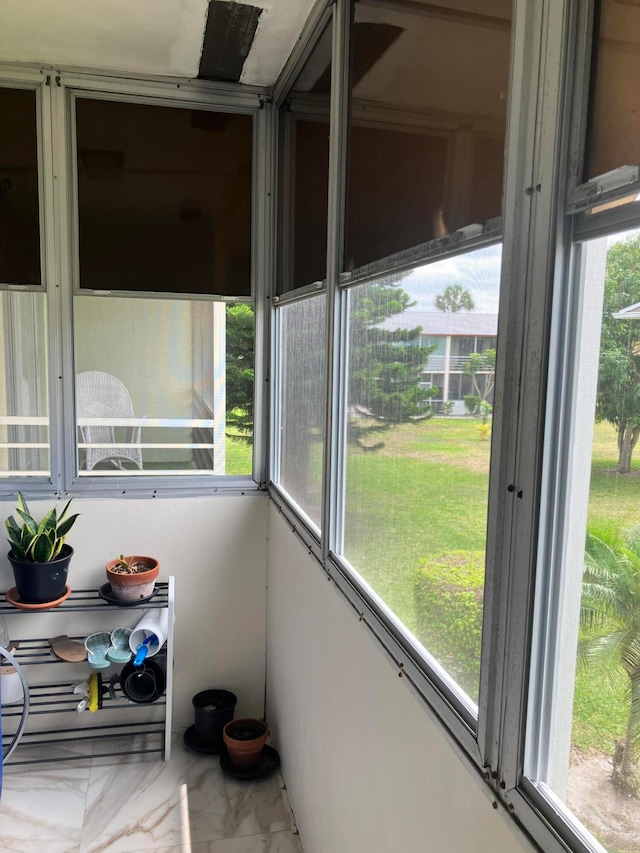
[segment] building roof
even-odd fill
[[[422,329],[422,334],[432,336],[485,336],[496,337],[497,331],[498,315],[469,312],[431,312],[408,311],[391,316],[379,324],[381,328],[391,331],[402,329],[414,329],[419,325]]]
[[[618,312],[611,314],[616,319],[622,320],[629,319],[640,319],[640,302],[638,302],[626,307],[622,309]]]

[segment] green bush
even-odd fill
[[[474,701],[478,698],[485,565],[483,552],[458,550],[434,555],[421,561],[416,573],[414,590],[417,621],[417,636],[422,643]]]
[[[465,395],[463,399],[464,399],[464,404],[469,414],[474,415],[478,414],[482,398],[477,395]]]

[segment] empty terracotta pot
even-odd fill
[[[262,720],[250,718],[232,720],[225,725],[223,731],[223,739],[228,751],[231,764],[237,767],[247,767],[256,763],[261,756],[268,734],[267,724]]]

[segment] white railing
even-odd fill
[[[179,442],[159,441],[129,442],[117,439],[111,442],[78,442],[79,450],[115,448],[165,450],[205,450],[214,454],[216,450],[215,435],[214,431],[217,425],[213,418],[170,418],[124,417],[115,418],[84,417],[76,419],[79,428],[96,427],[195,428],[212,430],[212,441],[200,442]],[[0,416],[0,426],[33,427],[49,427],[49,418],[45,416]],[[0,450],[26,450],[49,449],[49,441],[0,441]],[[80,471],[81,475],[110,476],[139,476],[142,471],[125,469],[100,470]],[[13,470],[0,473],[8,476],[35,475],[47,475],[49,471],[22,471]],[[144,475],[176,474],[176,469],[163,470],[159,469],[144,469]],[[187,468],[184,473],[211,473],[211,469],[199,469]]]
[[[435,356],[430,356],[425,366],[424,370],[430,372],[444,372],[447,368],[446,356],[440,355]],[[470,356],[450,356],[448,367],[449,372],[456,371],[461,371],[470,360]],[[478,373],[489,373],[493,372],[493,367],[484,369],[477,370]]]

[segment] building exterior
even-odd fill
[[[429,312],[407,311],[389,318],[380,325],[388,331],[421,327],[420,346],[432,348],[424,367],[419,386],[427,392],[437,387],[438,393],[424,402],[432,404],[435,413],[444,412],[456,415],[468,414],[469,410],[464,403],[465,396],[477,395],[479,389],[483,397],[488,386],[487,402],[492,402],[493,396],[489,381],[495,372],[493,366],[478,370],[475,377],[465,374],[464,367],[469,363],[471,354],[481,354],[496,348],[498,314],[485,314],[466,312]],[[443,409],[442,404],[448,402],[454,404]]]

